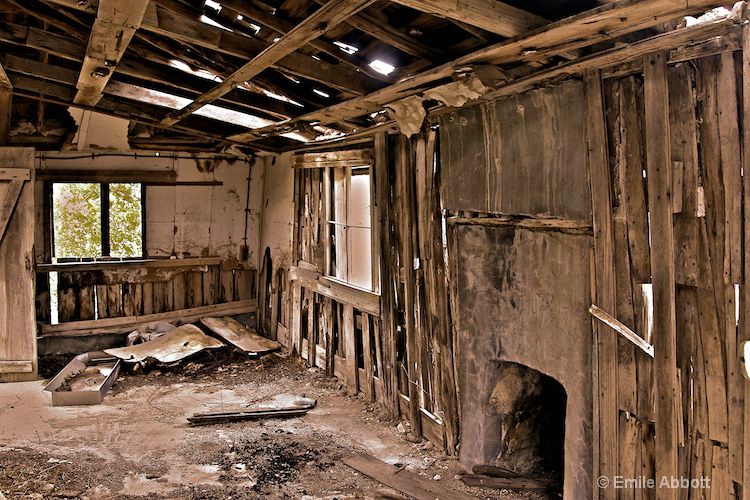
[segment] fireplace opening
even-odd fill
[[[567,395],[562,385],[554,379],[538,371],[517,363],[502,362],[499,367],[499,375],[490,399],[491,408],[496,414],[500,423],[499,435],[499,451],[494,465],[527,477],[545,477],[558,479],[562,483],[564,467],[564,450],[565,422]]]

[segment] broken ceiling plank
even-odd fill
[[[666,20],[685,15],[699,8],[707,8],[720,4],[714,1],[704,0],[692,2],[689,8],[664,0],[645,0],[638,2],[624,0],[619,2],[596,8],[579,15],[553,23],[541,31],[536,31],[525,37],[505,41],[457,59],[372,93],[364,98],[356,98],[305,114],[287,122],[231,136],[230,140],[238,142],[249,141],[294,130],[296,125],[312,122],[329,123],[380,111],[386,104],[418,93],[420,89],[429,88],[429,84],[450,77],[456,69],[479,63],[503,53],[503,62],[529,60],[535,55],[526,52],[526,47],[544,43],[548,48],[542,55],[541,45],[536,52],[542,58],[549,58],[556,50],[562,52],[568,51],[571,43],[576,43],[576,49],[585,43],[591,44],[662,23]],[[660,34],[654,37],[622,47],[602,51],[504,84],[496,90],[488,93],[483,97],[490,99],[518,91],[552,78],[580,73],[588,69],[602,67],[638,57],[647,52],[668,47],[676,41],[686,43],[693,39],[705,39],[710,36],[718,36],[737,24],[731,17]]]
[[[13,87],[2,65],[0,65],[0,145],[4,145],[8,143],[8,139],[10,127],[11,117],[12,101]]]
[[[86,53],[76,87],[78,91],[75,98],[77,104],[95,106],[102,97],[103,91],[125,52],[136,31],[140,26],[148,4],[149,0],[100,0],[97,16],[91,32]]]
[[[494,0],[392,0],[399,4],[440,17],[462,22],[505,37],[514,37],[549,23],[546,19],[510,5],[506,3]]]
[[[266,49],[211,90],[198,97],[190,104],[184,108],[167,116],[161,123],[168,125],[178,122],[205,105],[221,97],[239,85],[250,79],[307,43],[316,38],[368,5],[375,0],[333,0],[322,7],[285,35],[277,42]]]

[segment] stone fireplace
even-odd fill
[[[523,229],[517,227],[456,224],[452,230],[453,248],[456,254],[454,269],[457,291],[456,318],[459,397],[461,418],[460,457],[463,466],[469,469],[475,465],[497,465],[526,475],[557,474],[563,479],[564,498],[590,498],[592,494],[592,330],[587,311],[591,300],[589,283],[591,238],[586,235]]]

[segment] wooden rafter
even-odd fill
[[[8,141],[8,134],[10,127],[13,87],[2,65],[0,65],[0,145],[5,145]]]
[[[93,106],[100,100],[104,89],[112,75],[113,71],[124,54],[136,31],[140,26],[148,4],[149,0],[100,0],[96,19],[92,28],[86,53],[76,87],[78,91],[74,101],[78,104]]]
[[[166,38],[216,51],[246,60],[251,60],[269,46],[261,40],[233,33],[175,13],[151,2],[144,17],[140,31],[158,35]],[[309,56],[293,52],[272,65],[293,75],[322,83],[332,88],[361,96],[383,86],[383,82],[374,79],[350,67],[312,60]],[[98,0],[44,0],[48,3],[95,14]]]
[[[464,56],[372,93],[365,97],[352,99],[302,115],[290,121],[232,136],[231,140],[241,142],[292,131],[298,126],[310,122],[329,123],[379,111],[388,103],[413,95],[438,81],[451,77],[457,69],[479,64],[501,64],[544,60],[571,50],[592,45],[669,21],[681,16],[722,5],[718,0],[692,0],[686,4],[667,0],[622,0],[613,4],[608,4],[550,24],[520,37],[501,42]]]
[[[318,10],[284,36],[276,43],[270,46],[211,90],[198,97],[189,105],[175,113],[171,114],[161,122],[166,125],[174,124],[205,105],[217,99],[244,82],[252,78],[284,57],[290,54],[310,41],[316,38],[365,7],[375,0],[333,0]]]
[[[417,10],[441,17],[462,22],[505,37],[514,37],[525,33],[533,29],[548,23],[546,19],[498,0],[392,0],[397,3]]]
[[[286,34],[294,28],[294,24],[290,21],[281,17],[278,15],[274,15],[244,0],[222,0],[222,6],[233,10],[250,20],[282,35]],[[309,45],[322,52],[336,58],[342,62],[350,65],[358,70],[384,82],[390,82],[393,80],[388,77],[370,69],[364,62],[360,60],[354,55],[348,56],[332,43],[329,41],[321,39],[310,40]]]

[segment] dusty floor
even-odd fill
[[[319,370],[309,370],[297,361],[271,355],[255,361],[241,359],[217,366],[192,364],[175,371],[153,368],[141,374],[122,374],[102,405],[83,407],[49,407],[42,393],[43,381],[0,385],[0,492],[9,498],[399,498],[395,492],[349,468],[340,461],[343,454],[364,451],[388,462],[405,464],[409,470],[440,481],[452,489],[484,498],[543,498],[493,490],[468,489],[455,477],[461,470],[454,460],[421,444],[408,443],[398,431],[395,423],[384,418],[377,406],[347,395],[336,380],[325,377]],[[194,427],[188,426],[184,417],[195,412],[216,410],[271,399],[280,392],[304,395],[318,399],[318,406],[303,418]]]

